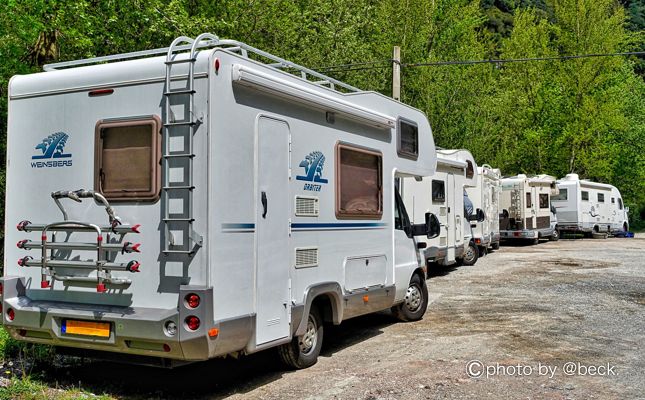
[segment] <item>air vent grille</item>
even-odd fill
[[[296,196],[296,213],[295,211],[296,216],[304,216],[315,217],[319,216],[319,197],[314,197]]]
[[[311,247],[309,248],[298,248],[295,250],[296,256],[296,260],[295,264],[296,268],[301,268],[318,266],[318,247]]]

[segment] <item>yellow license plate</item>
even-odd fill
[[[64,320],[62,324],[61,331],[64,334],[69,334],[89,336],[94,336],[108,338],[110,335],[110,322],[104,322],[78,321],[74,320]]]

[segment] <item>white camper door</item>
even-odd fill
[[[455,261],[456,253],[455,255],[456,241],[456,233],[460,228],[461,220],[455,216],[459,215],[456,209],[456,196],[462,194],[457,192],[455,186],[455,179],[453,173],[448,173],[446,181],[447,220],[447,224],[446,228],[447,232],[447,245],[446,264],[449,264]]]
[[[270,118],[262,117],[258,119],[257,134],[257,144],[256,231],[256,269],[256,346],[289,336],[290,320],[289,294],[290,289],[289,278],[290,261],[289,250],[289,218],[291,209],[289,199],[289,146],[290,136],[289,127],[285,122]]]

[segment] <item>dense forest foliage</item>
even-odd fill
[[[236,39],[304,65],[319,69],[359,87],[390,95],[392,47],[401,46],[404,64],[456,60],[506,59],[623,52],[645,50],[645,0],[237,0],[219,1],[191,0],[2,0],[0,16],[0,154],[5,155],[7,84],[12,75],[39,71],[44,63],[168,46],[177,35],[195,36],[202,32],[212,32],[223,38]],[[546,173],[560,177],[574,171],[581,177],[617,185],[631,209],[632,226],[641,224],[645,210],[645,58],[620,56],[512,63],[403,67],[402,100],[427,112],[438,146],[470,148],[478,162],[500,167],[505,175]],[[374,62],[360,66],[324,68],[335,65]],[[4,169],[0,175],[0,188],[4,192]]]

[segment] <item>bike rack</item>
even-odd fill
[[[122,285],[131,283],[131,279],[114,277],[110,275],[112,271],[139,272],[140,263],[134,259],[124,263],[108,262],[112,254],[120,252],[123,254],[135,252],[139,252],[140,243],[123,242],[124,236],[129,233],[139,233],[139,225],[131,225],[123,224],[105,197],[93,191],[80,189],[75,191],[61,191],[53,192],[51,196],[63,215],[63,221],[46,224],[33,224],[29,221],[21,221],[17,226],[18,231],[25,232],[42,232],[40,242],[24,239],[17,243],[18,248],[26,250],[41,250],[41,259],[35,259],[29,255],[18,260],[18,265],[22,267],[41,267],[41,288],[49,288],[55,280],[66,282],[75,282],[79,283],[96,282],[97,292],[102,293],[107,291],[106,284]],[[67,212],[60,200],[66,198],[79,202],[86,198],[90,198],[102,204],[108,216],[109,224],[105,226],[101,226],[86,222],[69,220]],[[92,261],[68,260],[56,258],[54,250],[75,250],[96,252],[96,260]],[[56,232],[74,233],[79,232],[96,232],[96,242],[56,242]],[[89,277],[59,274],[55,268],[64,268],[92,270],[96,270],[96,277]],[[119,243],[110,243],[110,234],[120,235]],[[47,240],[51,231],[51,241]],[[104,243],[104,232],[107,238]]]

